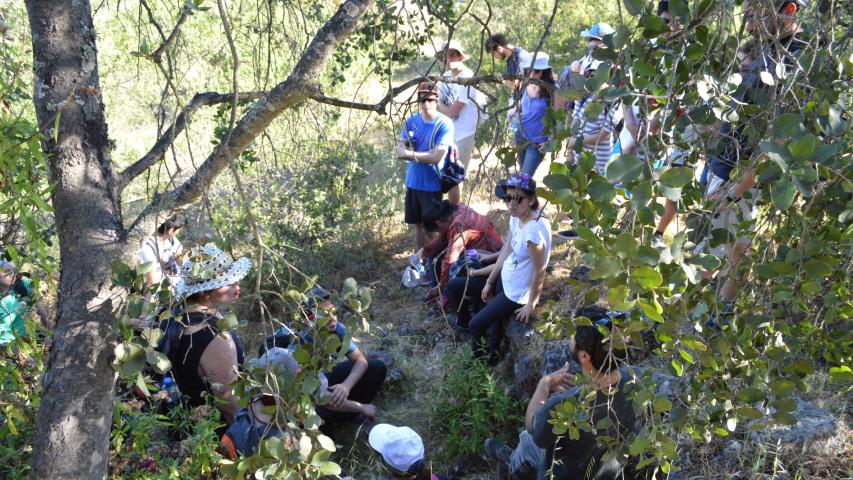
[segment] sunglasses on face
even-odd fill
[[[526,196],[520,196],[506,195],[503,200],[507,203],[515,203],[516,205],[520,204],[523,200],[527,198]]]
[[[433,97],[420,97],[422,98],[418,98],[418,103],[426,103],[433,102],[437,101],[437,98]]]

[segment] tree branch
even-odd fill
[[[174,122],[155,143],[153,147],[142,157],[119,174],[119,193],[123,190],[132,180],[163,158],[167,150],[177,136],[187,125],[195,111],[204,106],[228,102],[234,99],[235,93],[207,92],[196,94],[190,102],[179,115]],[[262,96],[264,92],[242,92],[237,94],[238,100],[258,99]]]
[[[312,85],[316,92],[308,97],[318,102],[335,106],[360,110],[373,111],[379,113],[386,113],[386,107],[401,93],[423,81],[443,82],[449,84],[458,84],[468,86],[474,86],[485,83],[501,83],[507,80],[524,80],[524,75],[483,75],[466,78],[449,78],[438,75],[424,76],[411,79],[396,87],[391,88],[379,102],[372,104],[360,103],[328,97],[323,94],[319,85]],[[545,87],[556,88],[552,84],[536,79],[530,78],[529,83]]]
[[[323,68],[340,42],[351,34],[373,0],[346,0],[335,14],[319,29],[288,78],[259,98],[247,111],[229,134],[228,141],[219,144],[189,179],[174,189],[157,196],[142,212],[125,233],[126,237],[142,237],[153,224],[157,213],[173,211],[197,200],[227,166],[229,158],[237,158],[251,142],[265,130],[284,110],[292,107],[315,94],[314,79],[319,77]],[[223,95],[225,101],[234,96]],[[173,134],[164,137],[174,138]]]
[[[150,58],[156,63],[160,63],[163,54],[176,40],[182,26],[188,18],[190,11],[187,7],[183,7],[179,17],[174,27],[167,38],[163,42],[154,52],[150,54]]]

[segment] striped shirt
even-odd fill
[[[617,106],[613,104],[607,103],[599,115],[597,119],[593,120],[588,119],[585,114],[586,106],[591,103],[592,97],[588,97],[575,102],[575,107],[573,113],[573,123],[577,125],[578,130],[584,137],[589,136],[599,136],[603,129],[607,134],[594,145],[583,144],[583,151],[588,151],[593,153],[596,158],[596,171],[603,172],[606,165],[610,157],[611,149],[611,138],[614,127],[614,111]]]

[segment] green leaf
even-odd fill
[[[771,185],[771,198],[775,208],[781,211],[787,210],[792,205],[794,197],[797,191],[796,187],[790,178],[784,177]]]
[[[644,10],[644,4],[643,0],[624,0],[624,4],[626,9],[630,15],[635,16],[640,15]]]
[[[633,67],[634,71],[642,75],[649,77],[655,77],[658,73],[656,68],[651,64],[646,62],[639,58],[634,61]]]
[[[143,394],[146,398],[150,396],[150,393],[141,370],[137,375],[135,384]]]
[[[331,438],[321,434],[317,438],[318,442],[322,448],[330,452],[336,451],[336,446],[334,442]]]
[[[765,396],[763,391],[753,387],[749,387],[737,391],[736,395],[736,399],[742,402],[747,403],[754,403],[759,401],[764,400]]]
[[[786,113],[777,118],[772,127],[773,136],[776,138],[785,140],[797,137],[804,133],[806,131],[802,121],[802,115],[795,113]]]
[[[653,403],[654,411],[657,413],[664,413],[670,411],[672,407],[672,402],[667,398],[663,396],[658,396]]]
[[[816,137],[812,134],[808,134],[789,143],[788,148],[794,158],[802,160],[809,159],[815,151],[815,147],[817,142]]]
[[[832,268],[824,262],[816,259],[812,259],[804,263],[804,268],[806,272],[808,277],[815,279],[824,277],[829,276],[832,272]]]
[[[770,383],[769,388],[775,395],[783,397],[787,397],[791,395],[794,391],[796,387],[794,383],[787,379],[777,379]]]
[[[726,424],[727,431],[734,432],[737,426],[737,418],[735,417],[731,417],[727,419]]]
[[[762,418],[764,415],[761,411],[755,408],[751,407],[740,407],[734,410],[738,415],[748,419],[754,420]]]
[[[357,287],[358,289],[357,283],[355,279],[350,277],[344,281],[343,286],[341,293],[341,298],[347,299],[357,295]]]
[[[593,269],[589,276],[590,279],[595,280],[614,277],[618,275],[622,272],[622,265],[618,258],[612,257],[597,257],[593,263]]]
[[[690,17],[690,9],[687,0],[670,0],[669,3],[668,11],[678,20],[680,24],[685,25],[689,23]]]
[[[834,367],[829,370],[829,378],[831,382],[840,383],[849,383],[853,382],[853,372],[849,366],[844,365],[839,367]]]
[[[628,258],[632,258],[637,255],[639,246],[638,242],[632,234],[624,233],[615,239],[614,246],[618,256],[623,259]]]
[[[652,289],[661,285],[663,281],[661,274],[659,272],[648,266],[642,266],[632,271],[631,275],[631,279],[645,289]]]
[[[660,182],[665,185],[672,188],[678,188],[682,187],[688,183],[693,179],[693,170],[685,167],[673,167],[664,172],[660,179]]]
[[[683,372],[683,366],[678,362],[674,359],[670,362],[677,376],[682,376]]]
[[[54,122],[53,129],[54,127],[54,143],[58,143],[60,120],[62,112],[62,111],[61,107],[57,112]]]
[[[588,187],[588,192],[591,200],[595,202],[608,204],[616,197],[616,191],[614,187],[600,176],[597,176],[593,178]]]
[[[642,16],[639,23],[644,28],[643,35],[644,38],[654,38],[662,34],[670,31],[669,27],[662,18],[656,15],[647,15]]]
[[[146,360],[149,364],[153,366],[156,371],[161,374],[168,372],[171,368],[171,363],[167,356],[162,353],[152,349],[146,351]]]
[[[787,172],[789,163],[792,160],[790,152],[787,148],[772,141],[765,140],[760,143],[761,151],[769,158],[778,165],[783,172]]]
[[[336,476],[340,475],[342,471],[340,466],[336,463],[329,461],[321,463],[319,470],[320,475],[327,476]]]
[[[660,260],[660,253],[652,247],[643,245],[639,247],[637,255],[637,260],[652,266],[656,266]]]
[[[662,315],[652,305],[642,300],[639,302],[642,310],[645,315],[652,320],[658,323],[663,323],[664,319]]]
[[[609,182],[614,183],[620,182],[625,183],[631,182],[640,176],[646,167],[646,163],[633,155],[619,155],[607,164],[605,170],[605,176]]]

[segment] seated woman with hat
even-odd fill
[[[184,302],[183,312],[175,319],[178,328],[167,328],[167,354],[172,364],[172,374],[182,394],[188,398],[188,404],[193,407],[205,404],[204,394],[211,394],[217,399],[216,404],[228,425],[232,422],[237,411],[238,397],[234,396],[229,385],[237,379],[238,370],[243,362],[243,348],[239,339],[234,332],[221,332],[215,323],[222,318],[222,310],[239,298],[240,290],[238,283],[247,273],[251,266],[250,260],[244,257],[235,261],[215,246],[209,245],[194,250],[182,266],[182,276],[176,287],[177,296]]]

